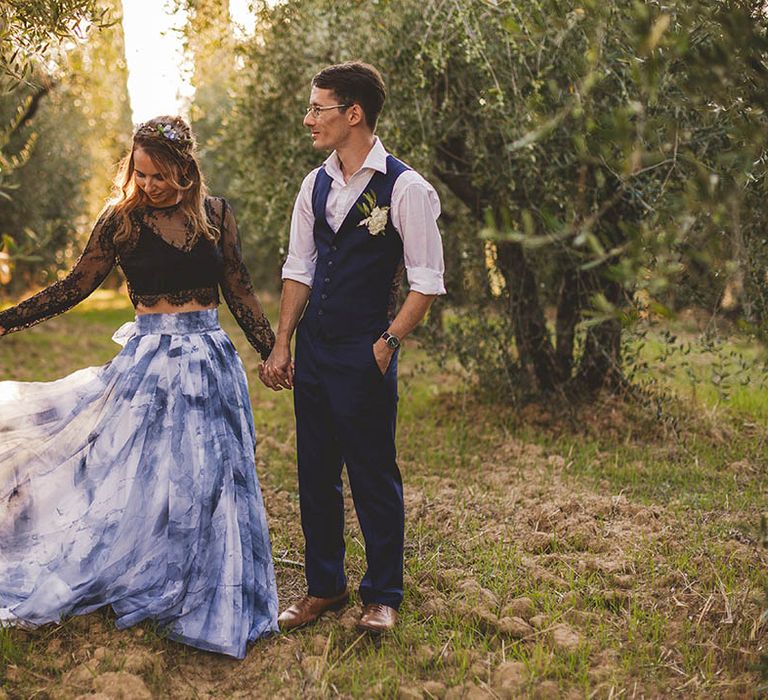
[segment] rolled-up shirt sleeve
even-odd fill
[[[441,295],[446,293],[444,285],[444,260],[441,234],[437,225],[437,220],[441,212],[439,197],[433,187],[416,172],[408,171],[398,178],[393,192],[392,207],[392,222],[403,240],[405,268],[410,289],[426,295]]]
[[[282,280],[291,279],[311,287],[313,280],[317,258],[317,251],[313,236],[314,218],[312,207],[312,192],[317,173],[317,169],[309,173],[303,181],[294,205],[291,222],[288,252],[287,257],[282,269]]]

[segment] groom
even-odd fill
[[[288,256],[282,271],[283,283],[278,334],[274,349],[260,372],[263,383],[276,390],[294,388],[301,520],[305,539],[305,571],[309,593],[282,613],[278,622],[287,630],[315,621],[324,611],[342,608],[350,598],[344,568],[345,545],[341,469],[346,465],[354,504],[365,542],[367,569],[358,589],[364,610],[357,627],[376,634],[393,629],[403,596],[404,507],[401,477],[396,461],[397,355],[401,340],[421,322],[437,294],[444,294],[442,242],[436,223],[441,207],[436,192],[420,175],[388,153],[374,132],[386,96],[382,79],[375,67],[357,61],[327,67],[313,78],[305,123],[316,149],[333,153],[304,179],[293,209]],[[400,311],[394,317],[394,304],[404,268],[411,289]],[[290,341],[296,329],[295,369],[291,361]]]

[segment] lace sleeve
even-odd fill
[[[0,312],[0,326],[8,333],[27,328],[60,314],[74,306],[92,293],[102,282],[115,265],[114,230],[110,219],[109,212],[105,212],[96,223],[84,250],[71,271],[64,279],[60,280],[19,304]]]
[[[220,243],[223,259],[221,286],[226,303],[252,346],[257,350],[263,359],[267,359],[274,345],[275,336],[257,298],[248,272],[242,259],[239,233],[233,212],[225,200],[221,200],[223,209],[221,215],[222,222]]]

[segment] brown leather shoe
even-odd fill
[[[397,619],[397,612],[394,608],[378,603],[372,603],[364,606],[362,614],[357,626],[357,630],[380,634],[391,631],[395,626]]]
[[[323,598],[307,595],[284,611],[278,618],[278,624],[284,630],[294,629],[316,621],[321,614],[327,611],[339,609],[346,605],[349,599],[349,593],[348,589],[339,595],[331,598]]]

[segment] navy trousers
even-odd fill
[[[371,347],[380,334],[332,340],[303,322],[298,328],[296,341],[294,398],[297,429],[297,451],[301,516],[305,542],[305,570],[310,596],[332,597],[345,589],[347,582],[344,570],[344,517],[341,475],[342,465],[346,465],[353,501],[365,542],[367,570],[360,584],[359,593],[363,603],[381,603],[398,609],[403,597],[404,506],[401,476],[396,462],[397,352],[385,374],[381,375]]]

